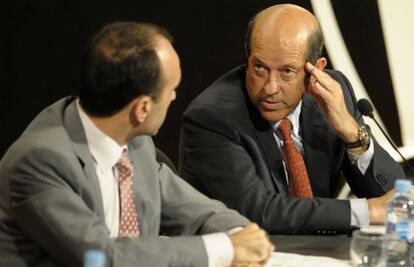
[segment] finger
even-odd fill
[[[270,258],[272,254],[275,250],[275,246],[272,244],[270,244],[268,251],[268,255]]]
[[[307,71],[308,71],[315,80],[315,82],[316,82],[320,83],[323,87],[328,88],[326,89],[330,88],[332,82],[332,78],[326,73],[320,69],[311,64],[312,63],[307,62],[305,66]]]
[[[272,255],[273,251],[273,249],[269,249],[267,252],[267,254],[265,258],[261,261],[259,262],[263,265],[267,263],[265,262],[268,262]]]
[[[331,96],[332,98],[332,93],[329,91],[323,86],[318,82],[316,82],[313,84],[313,88],[312,92],[314,95],[315,96],[320,98],[324,100],[324,102],[328,102],[327,101]]]
[[[272,244],[271,243],[270,250],[270,254],[274,252],[276,249],[276,247]]]
[[[273,244],[271,242],[267,241],[266,242],[262,247],[262,251],[261,251],[263,259],[263,260],[267,261],[271,256],[275,248]]]
[[[275,247],[272,243],[269,247],[268,254],[266,258],[259,263],[263,266],[265,266],[272,256],[274,249],[275,251]]]
[[[312,84],[311,82],[308,89],[308,93],[309,93],[315,97],[318,99],[316,100],[320,100],[324,99],[325,100],[329,98],[327,97],[332,97],[333,91],[328,90],[328,88],[324,87],[321,83],[315,80]]]
[[[247,225],[239,231],[235,232],[229,235],[237,235],[244,234],[242,235],[249,234],[253,234],[258,231],[259,227],[258,228],[257,224],[251,223]]]
[[[255,230],[259,229],[259,226],[255,223],[251,223],[249,224],[245,227],[251,230]]]

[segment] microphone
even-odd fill
[[[374,116],[372,104],[366,99],[363,98],[357,101],[357,108],[361,113],[362,115],[370,117],[376,124],[393,148],[399,155],[402,159],[403,161],[405,166],[409,169],[412,174],[414,174],[414,168],[410,165],[408,161],[401,153],[393,141],[386,133]]]
[[[367,99],[363,98],[357,102],[357,108],[364,116],[368,116],[375,120],[373,113],[373,108],[371,104]]]

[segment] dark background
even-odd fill
[[[202,90],[223,73],[236,65],[244,63],[243,41],[245,29],[248,21],[257,11],[276,3],[285,1],[164,1],[160,0],[140,1],[135,0],[69,1],[49,0],[45,1],[25,0],[0,5],[1,26],[0,59],[0,73],[1,94],[0,117],[1,126],[0,157],[21,133],[34,116],[46,106],[66,95],[78,94],[80,63],[88,38],[105,24],[110,22],[127,20],[151,22],[167,28],[175,39],[174,44],[180,56],[183,74],[181,85],[178,90],[177,99],[172,103],[166,120],[155,140],[156,144],[177,164],[180,121],[181,115],[192,99]],[[295,3],[310,8],[308,1],[292,1]]]
[[[233,1],[229,0],[193,1],[167,1],[157,0],[143,1],[133,0],[101,1],[17,0],[0,3],[0,79],[1,91],[0,120],[1,126],[0,157],[39,111],[65,95],[78,94],[80,63],[88,38],[105,24],[110,22],[127,20],[151,22],[167,28],[174,37],[176,48],[181,58],[183,77],[177,100],[172,103],[166,121],[155,139],[156,144],[177,164],[178,145],[181,114],[196,95],[226,71],[245,62],[243,47],[245,29],[248,21],[257,11],[274,4],[286,2],[297,4],[311,10],[310,0],[286,1]],[[363,20],[377,20],[376,0],[365,1],[361,0],[345,1],[333,1],[335,12],[343,10],[341,22],[345,27],[345,34],[350,41],[347,45],[359,49],[358,38],[354,38],[346,33],[354,33],[365,37],[362,48],[353,59],[362,59],[358,67],[367,73],[375,67],[377,73],[382,69],[384,73],[388,74],[388,62],[377,55],[385,52],[379,21],[374,24]],[[387,113],[394,119],[384,119],[391,124],[391,134],[400,142],[398,115],[395,110]],[[371,81],[368,74],[362,81],[371,88],[369,81],[386,84],[377,77],[384,77],[391,87],[390,76],[378,75]],[[366,38],[366,34],[373,31],[361,26],[361,23],[369,28],[371,24],[380,32],[375,32],[372,38]],[[390,103],[393,98],[392,87],[384,92],[392,92],[384,97]],[[376,56],[363,61],[369,50]],[[365,7],[372,11],[370,16],[366,16]],[[354,21],[350,27],[346,20]],[[354,16],[349,16],[350,10]]]

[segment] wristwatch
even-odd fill
[[[348,148],[355,148],[362,147],[366,148],[369,146],[370,140],[370,134],[366,127],[364,125],[360,125],[358,129],[358,140],[354,142],[350,143],[345,143],[347,149]]]

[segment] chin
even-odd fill
[[[157,135],[159,131],[159,129],[157,129],[152,131],[147,135],[153,136]]]
[[[275,122],[280,120],[286,117],[289,113],[288,111],[263,111],[261,110],[260,112],[263,119],[270,122]]]

